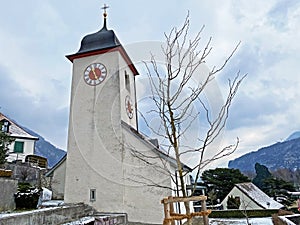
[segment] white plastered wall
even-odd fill
[[[118,57],[117,52],[111,52],[104,55],[92,56],[74,60],[73,69],[73,74],[69,128],[68,149],[66,172],[65,199],[66,202],[84,202],[90,204],[100,211],[116,211],[115,205],[120,204],[120,197],[122,193],[118,186],[118,181],[122,179],[121,165],[117,162],[121,162],[120,147],[120,92],[119,94]],[[101,84],[93,87],[86,84],[83,78],[83,73],[86,67],[95,62],[99,62],[105,65],[107,70],[107,77]],[[90,189],[96,189],[96,201],[90,202]]]
[[[68,152],[66,164],[65,203],[85,202],[101,212],[108,212],[127,213],[130,221],[153,223],[162,223],[163,215],[163,207],[160,202],[163,198],[172,194],[171,189],[153,187],[141,182],[138,178],[145,178],[166,187],[171,187],[171,180],[168,174],[161,173],[154,167],[148,167],[148,165],[132,155],[132,147],[137,150],[155,156],[152,147],[142,141],[130,131],[122,128],[121,119],[136,128],[136,111],[132,120],[127,117],[124,100],[126,95],[130,94],[135,105],[134,77],[132,73],[118,51],[73,60],[73,73],[68,141]],[[106,79],[100,84],[93,87],[86,84],[83,78],[83,74],[86,67],[95,61],[105,65],[108,73]],[[130,76],[130,93],[124,88],[125,82],[124,73],[125,69]],[[95,199],[91,201],[90,196],[90,190],[94,191]],[[160,159],[153,159],[157,164],[161,163]]]
[[[22,162],[24,162],[27,155],[33,155],[34,153],[35,140],[28,139],[16,138],[13,143],[9,146],[9,156],[7,157],[7,161],[10,162],[16,160],[22,160]],[[24,144],[23,149],[24,147],[24,149],[23,153],[14,153],[14,146],[16,141],[23,142]]]
[[[53,192],[53,199],[63,199],[64,197],[65,178],[66,170],[66,161],[65,161],[59,165],[53,173],[53,176],[49,179],[51,179],[51,189]]]
[[[172,180],[171,182],[170,174],[175,169],[170,167],[170,163],[161,157],[153,150],[154,146],[143,140],[137,135],[125,128],[123,129],[124,149],[124,162],[123,166],[124,182],[124,201],[129,220],[130,221],[135,221],[160,224],[163,220],[164,215],[163,212],[163,205],[159,202],[164,198],[172,195],[171,186]],[[144,162],[145,159],[148,163]]]
[[[222,206],[223,204],[223,209],[228,209],[227,206],[227,201],[230,196],[237,197],[239,197],[241,203],[239,209],[243,210],[245,209],[249,210],[262,209],[262,207],[258,205],[246,195],[238,189],[239,188],[234,187],[221,203]]]

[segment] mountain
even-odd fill
[[[31,130],[25,127],[21,127],[30,134],[39,138],[40,139],[36,142],[35,149],[35,154],[46,158],[48,159],[48,167],[53,167],[66,153],[67,152],[63,150],[56,147],[49,142],[44,139],[43,137]]]
[[[277,143],[267,147],[264,147],[254,152],[251,152],[229,162],[228,167],[238,169],[242,172],[255,172],[255,163],[259,163],[267,167],[272,171],[281,168],[285,168],[294,170],[295,169],[300,169],[300,156],[299,152],[300,148],[300,138],[288,138],[287,141]]]
[[[297,131],[293,133],[285,140],[288,141],[294,139],[300,138],[300,131]]]

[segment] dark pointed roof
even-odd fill
[[[104,24],[102,29],[95,33],[86,35],[82,40],[81,42],[81,46],[79,50],[76,54],[86,53],[88,52],[102,50],[117,47],[122,45],[116,36],[113,30],[108,30],[106,26],[106,17],[104,17]]]
[[[113,30],[108,30],[106,24],[106,19],[107,15],[105,11],[104,16],[104,21],[102,29],[95,33],[89,34],[87,35],[82,39],[80,48],[78,52],[74,54],[68,55],[66,56],[72,63],[74,59],[93,55],[102,54],[106,52],[113,51],[119,51],[127,63],[134,75],[138,75],[138,72],[128,55],[115,34]]]

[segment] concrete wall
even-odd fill
[[[28,182],[33,185],[37,185],[39,181],[39,173],[43,173],[39,168],[35,167],[33,167],[28,163],[16,162],[18,163],[8,163],[5,165],[7,169],[9,169],[13,171],[13,175],[12,178],[22,182]]]
[[[83,204],[78,204],[76,205],[64,206],[60,207],[43,209],[25,212],[19,213],[7,214],[0,217],[0,225],[14,225],[18,224],[23,225],[55,225],[60,224],[78,219],[85,216],[92,214],[92,209]]]
[[[14,193],[18,192],[17,191],[17,186],[18,182],[16,180],[7,178],[0,177],[0,185],[1,189],[0,194],[0,211],[5,211],[14,210],[15,208]]]

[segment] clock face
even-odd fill
[[[126,112],[129,118],[131,119],[133,118],[133,114],[134,110],[131,98],[129,98],[131,97],[127,95],[125,99],[125,104]]]
[[[99,84],[103,82],[105,79],[107,75],[107,71],[105,66],[103,64],[99,63],[94,63],[92,64],[91,64],[85,69],[84,74],[84,79],[87,84],[94,86]]]

